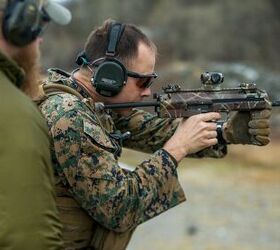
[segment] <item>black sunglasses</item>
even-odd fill
[[[128,71],[127,69],[127,76],[138,79],[140,79],[142,80],[140,85],[137,85],[141,88],[148,88],[152,85],[153,81],[154,78],[155,80],[158,76],[155,72],[151,74],[140,74],[132,71]]]

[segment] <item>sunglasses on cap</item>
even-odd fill
[[[153,81],[154,78],[155,80],[158,76],[155,72],[150,74],[140,74],[132,71],[128,71],[127,69],[127,76],[134,78],[139,79],[138,83],[138,87],[143,88],[148,88],[152,85]]]

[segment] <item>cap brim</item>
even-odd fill
[[[45,2],[44,0],[43,8],[50,18],[50,19],[56,23],[61,25],[65,25],[69,23],[71,21],[72,17],[71,13],[68,9],[61,5],[50,0],[46,0]]]

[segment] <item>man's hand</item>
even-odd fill
[[[271,103],[267,100],[267,105],[265,109],[257,111],[245,112],[236,112],[231,115],[228,121],[224,125],[223,137],[227,142],[235,144],[250,144],[257,145],[261,146],[266,145],[270,142],[269,136],[270,132],[269,123],[269,119],[271,115]]]
[[[176,130],[174,134],[165,144],[163,148],[171,154],[178,162],[187,155],[195,153],[203,149],[211,146],[217,144],[217,131],[216,133],[217,126],[215,121],[220,119],[220,113],[209,112],[211,113],[200,114],[192,116],[187,119],[182,119]]]

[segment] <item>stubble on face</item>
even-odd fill
[[[39,49],[36,45],[36,44],[33,43],[19,50],[18,53],[13,56],[13,58],[17,63],[20,67],[22,67],[25,73],[25,77],[23,82],[21,86],[21,90],[27,95],[32,98],[36,97],[38,94],[38,83],[41,77],[40,76],[40,53]]]

